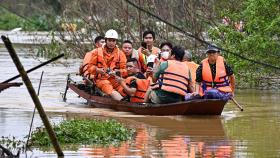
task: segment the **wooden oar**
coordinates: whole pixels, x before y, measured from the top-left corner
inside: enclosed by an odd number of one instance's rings
[[[243,108],[232,96],[231,99],[240,110],[243,111]]]

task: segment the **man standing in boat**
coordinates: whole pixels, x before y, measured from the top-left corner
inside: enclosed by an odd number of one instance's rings
[[[229,65],[227,65],[223,57],[221,55],[220,57],[220,52],[218,48],[217,47],[213,45],[209,45],[207,51],[206,50],[207,56],[207,58],[203,60],[202,61],[196,72],[196,81],[200,88],[199,89],[199,95],[206,99],[221,99],[226,100],[230,99],[230,97],[234,95],[235,85],[235,78],[232,69]]]
[[[89,64],[89,73],[93,75],[94,75],[94,80],[96,84],[97,87],[104,93],[110,96],[115,100],[120,100],[123,98],[119,92],[116,90],[119,90],[120,86],[116,80],[115,76],[114,75],[110,75],[108,74],[118,72],[121,76],[125,76],[127,74],[126,69],[126,60],[127,60],[125,55],[116,45],[118,38],[118,34],[115,30],[111,29],[105,33],[105,44],[103,47],[94,49],[91,56]]]

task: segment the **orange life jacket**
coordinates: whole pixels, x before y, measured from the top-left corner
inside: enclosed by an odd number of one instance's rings
[[[191,62],[185,61],[186,64],[189,68],[191,73],[191,78],[194,85],[196,82],[196,71],[199,66],[199,65],[192,61]]]
[[[136,85],[137,85],[135,94],[133,94],[135,95],[130,97],[130,102],[144,102],[144,97],[150,85],[150,81],[146,79],[138,79],[134,77],[129,77],[125,80],[127,85],[129,85],[130,84],[132,80],[136,79]]]
[[[175,93],[184,96],[186,95],[188,91],[189,77],[189,68],[182,62],[174,60],[168,60],[168,66],[164,72],[164,73],[161,74],[158,80],[154,86],[151,88],[154,89],[159,88],[166,91]]]
[[[108,57],[104,57],[104,53],[108,53],[106,52],[106,48],[98,48],[94,50],[93,50],[95,54],[93,54],[93,56],[96,55],[95,58],[93,57],[92,56],[93,60],[92,64],[96,66],[98,68],[102,68],[106,71],[109,67],[111,69],[109,70],[119,69],[121,73],[122,77],[125,73],[126,75],[126,58],[124,54],[119,48],[115,47],[112,54],[108,59]],[[116,89],[121,85],[116,81],[114,76],[110,76],[106,73],[107,74],[99,74],[95,75],[95,80],[100,80],[98,79],[105,80],[109,80],[115,90]]]
[[[85,55],[84,59],[83,60],[83,64],[81,65],[81,69],[83,70],[80,70],[81,74],[82,75],[86,76],[90,73],[88,71],[89,65],[88,65],[90,61],[92,53],[92,50],[91,52],[87,52]]]
[[[232,91],[228,77],[226,73],[226,69],[224,65],[224,58],[220,56],[219,55],[216,61],[216,75],[214,79],[213,81],[213,79],[211,69],[207,58],[202,61],[202,80],[200,88],[200,95],[203,96],[205,91],[210,89],[215,88],[223,92],[232,92]]]

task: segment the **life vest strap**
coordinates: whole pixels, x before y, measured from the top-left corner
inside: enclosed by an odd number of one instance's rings
[[[181,83],[182,84],[187,87],[188,87],[188,84],[185,83],[181,81],[175,79],[164,77],[161,79],[165,80],[169,80]]]
[[[177,88],[185,92],[185,93],[189,92],[187,90],[175,85],[168,84],[164,83],[162,83],[162,86],[167,86]]]
[[[202,88],[204,92],[207,88],[207,87],[216,88],[224,87],[229,86],[229,82],[230,84],[229,80],[227,80],[223,82],[207,82],[203,81],[202,84]]]
[[[165,72],[162,74],[169,74],[183,78],[188,81],[190,80],[186,77],[175,73],[169,72]]]

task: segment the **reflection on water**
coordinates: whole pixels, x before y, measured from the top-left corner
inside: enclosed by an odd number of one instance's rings
[[[124,112],[116,112],[105,109],[95,109],[88,107],[83,99],[77,97],[73,92],[69,91],[68,95],[68,99],[66,103],[61,101],[60,92],[64,91],[67,73],[76,73],[81,60],[67,60],[67,65],[65,68],[64,60],[60,60],[60,62],[46,66],[29,74],[31,80],[36,90],[40,77],[41,71],[44,70],[44,75],[40,95],[40,99],[48,114],[52,123],[58,122],[64,119],[70,119],[74,117],[93,117],[93,115],[101,115],[109,117],[114,117],[130,127],[136,129],[135,137],[132,141],[124,142],[118,147],[112,147],[80,146],[77,150],[71,149],[64,149],[66,157],[166,157],[170,158],[179,157],[188,157],[192,158],[197,157],[255,157],[259,158],[270,157],[280,157],[280,121],[279,92],[248,90],[237,91],[236,98],[240,104],[244,106],[244,112],[240,112],[231,101],[226,105],[222,116],[214,117],[191,116],[187,117],[178,116],[166,117],[135,116]],[[28,133],[32,112],[34,106],[24,86],[8,89],[0,93],[0,136],[15,136],[19,139],[23,139]],[[0,48],[0,81],[3,81],[17,74],[17,71],[4,48]],[[26,69],[37,66],[40,62],[29,55],[25,49],[17,49],[21,60]],[[44,152],[37,149],[27,153],[27,157],[57,157],[53,152]],[[42,124],[38,115],[36,113],[35,118],[34,129]],[[20,157],[26,157],[23,153]]]

